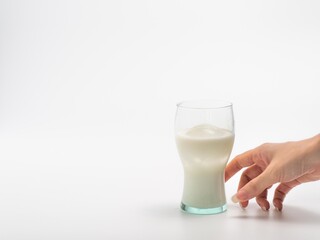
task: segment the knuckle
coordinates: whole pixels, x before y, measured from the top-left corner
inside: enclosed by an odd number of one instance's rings
[[[262,144],[258,147],[258,149],[263,150],[268,149],[270,146],[272,144],[267,142]]]
[[[261,190],[258,184],[252,183],[250,185],[250,189],[249,189],[252,194],[257,195],[263,191]]]

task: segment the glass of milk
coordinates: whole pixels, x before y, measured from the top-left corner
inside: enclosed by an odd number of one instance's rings
[[[175,135],[177,147],[184,171],[184,186],[181,204],[181,209],[186,212],[196,214],[214,214],[226,211],[226,201],[224,181],[224,169],[231,153],[234,141],[234,121],[232,103],[218,100],[199,100],[197,101],[186,101],[177,104],[177,108],[175,120]]]

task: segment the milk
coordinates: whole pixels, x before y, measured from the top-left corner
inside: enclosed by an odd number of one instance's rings
[[[199,208],[213,208],[220,207],[226,204],[224,184],[224,169],[232,149],[234,141],[234,134],[230,131],[207,124],[204,124],[180,131],[176,135],[176,142],[178,150],[184,169],[184,188],[183,192],[182,203],[190,207]]]

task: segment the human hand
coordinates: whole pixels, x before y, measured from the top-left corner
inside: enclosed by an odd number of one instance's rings
[[[240,179],[237,193],[231,198],[235,202],[239,202],[242,208],[247,207],[249,200],[255,197],[258,205],[265,211],[269,209],[270,205],[267,199],[268,190],[275,183],[280,183],[275,190],[273,200],[273,204],[277,210],[281,211],[283,207],[283,201],[289,191],[296,186],[302,183],[318,180],[320,180],[320,134],[312,138],[300,141],[281,143],[267,143],[255,148],[235,157],[227,166],[225,172],[225,180],[228,181],[232,176],[243,168],[247,168],[243,172]]]

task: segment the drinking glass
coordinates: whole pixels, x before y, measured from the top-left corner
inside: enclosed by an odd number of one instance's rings
[[[234,121],[232,103],[226,101],[216,100],[196,100],[194,101],[185,101],[177,104],[177,109],[175,119],[175,135],[177,148],[184,170],[184,183],[183,194],[181,204],[181,209],[186,212],[196,214],[214,214],[226,211],[226,201],[224,181],[224,170],[231,153],[234,141]]]

